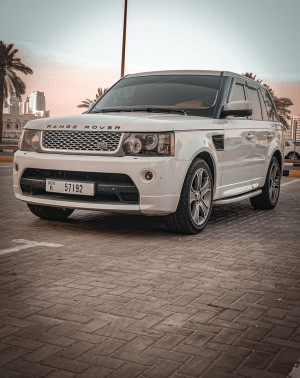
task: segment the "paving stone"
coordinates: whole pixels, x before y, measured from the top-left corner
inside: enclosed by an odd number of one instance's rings
[[[47,378],[73,378],[77,376],[76,374],[71,372],[59,370],[59,371],[57,370],[47,375]]]
[[[180,335],[172,334],[168,334],[159,339],[159,341],[154,344],[154,347],[164,349],[171,350],[185,339],[185,337]]]
[[[15,360],[29,352],[27,350],[20,348],[14,347],[10,347],[10,348],[5,350],[1,352],[0,359],[0,366],[4,366],[5,365],[11,361]]]
[[[85,342],[75,342],[70,346],[61,350],[59,353],[60,356],[66,358],[73,359],[77,359],[79,356],[93,348],[95,346],[91,343]]]
[[[109,356],[110,355],[120,348],[126,344],[125,341],[123,341],[115,339],[106,339],[101,345],[95,349],[94,350],[95,353],[98,353],[105,356]]]
[[[189,359],[189,355],[172,351],[166,351],[166,350],[153,347],[148,348],[145,352],[144,350],[144,355],[152,356],[152,357],[161,359],[168,360],[180,363],[183,363]]]
[[[226,329],[220,333],[214,340],[214,342],[219,343],[230,344],[234,344],[237,339],[242,335],[242,332],[238,330]]]
[[[147,377],[156,378],[163,378],[168,377],[180,367],[181,365],[177,363],[169,361],[160,361],[159,363],[145,373],[146,378]]]
[[[138,336],[133,340],[125,345],[124,349],[127,350],[131,352],[138,353],[142,352],[150,346],[156,341],[154,338],[145,336]]]
[[[43,377],[54,371],[54,369],[47,366],[42,365],[38,363],[34,363],[25,361],[21,359],[18,359],[6,365],[6,368],[9,369],[14,370],[18,372],[23,373],[34,376],[35,377]]]
[[[221,353],[215,350],[200,346],[199,347],[190,345],[181,345],[174,349],[177,352],[189,355],[190,356],[195,356],[207,358],[215,360],[219,357]]]
[[[184,374],[197,377],[201,375],[212,363],[214,361],[199,357],[193,357],[189,362],[185,364],[185,366],[179,371]]]
[[[244,366],[240,368],[238,372],[241,376],[248,378],[286,378],[286,375],[276,372],[268,372],[264,370],[262,370],[258,369],[251,367]]]
[[[249,357],[245,363],[246,366],[248,366],[263,369],[267,367],[272,358],[272,355],[270,354],[258,351],[254,351]]]
[[[285,339],[289,339],[295,331],[295,328],[282,326],[277,326],[271,331],[272,336],[281,338]]]
[[[119,377],[126,378],[135,378],[141,376],[141,375],[147,368],[146,366],[137,364],[135,363],[125,363],[121,368],[111,374],[110,377],[115,378],[121,378]]]
[[[85,353],[78,357],[78,360],[86,363],[92,365],[99,365],[105,367],[109,369],[117,369],[124,365],[124,361],[118,359],[91,353]]]
[[[251,340],[260,341],[270,332],[270,330],[265,328],[259,327],[255,327],[251,326],[253,327],[249,327],[249,329],[245,335],[242,337],[245,339]]]
[[[129,362],[137,363],[142,365],[151,366],[156,362],[156,359],[143,355],[122,350],[120,350],[113,355],[114,358],[122,360]]]
[[[190,345],[198,346],[198,347],[206,344],[213,336],[213,334],[206,333],[198,331],[186,340],[186,343]]]
[[[53,356],[46,358],[43,362],[44,365],[47,365],[56,368],[69,371],[76,373],[80,373],[89,368],[89,365],[75,360],[71,360],[57,356]]]
[[[49,357],[57,353],[62,350],[62,347],[57,346],[53,345],[43,345],[42,347],[30,353],[26,354],[27,355],[23,358],[26,359],[27,361],[36,362],[40,362]]]
[[[214,364],[213,369],[218,370],[220,370],[227,373],[234,373],[238,366],[243,362],[244,358],[244,357],[231,354],[227,353],[223,354],[219,360]]]
[[[113,372],[112,371],[112,370],[102,367],[98,366],[100,367],[91,367],[89,368],[84,372],[78,375],[81,378],[102,378],[106,377]]]
[[[289,365],[287,366],[292,366],[295,364],[299,357],[299,350],[286,348],[282,348],[278,354],[276,358],[276,362],[282,364]]]

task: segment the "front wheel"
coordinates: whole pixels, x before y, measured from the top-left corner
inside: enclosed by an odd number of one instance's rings
[[[71,215],[74,211],[74,209],[63,208],[49,207],[37,205],[30,204],[26,204],[31,212],[32,213],[36,216],[44,219],[55,220],[64,220]]]
[[[202,231],[205,227],[209,219],[211,213],[213,200],[213,181],[211,172],[209,167],[205,161],[201,159],[195,159],[191,165],[187,173],[182,189],[178,206],[176,211],[166,217],[168,228],[173,231],[184,234],[196,234]]]
[[[276,205],[278,201],[279,197],[280,189],[281,175],[281,171],[278,159],[274,156],[271,161],[268,171],[264,187],[262,188],[262,192],[260,195],[250,198],[250,201],[253,207],[257,209],[273,209]]]

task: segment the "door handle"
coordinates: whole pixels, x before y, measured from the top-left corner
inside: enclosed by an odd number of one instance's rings
[[[254,134],[249,133],[246,135],[246,139],[249,140],[253,140],[254,138]]]

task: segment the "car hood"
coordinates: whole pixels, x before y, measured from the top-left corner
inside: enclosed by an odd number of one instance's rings
[[[127,113],[106,113],[77,115],[39,119],[30,121],[26,124],[25,129],[48,130],[99,131],[132,132],[146,132],[179,131],[183,131],[199,129],[222,129],[224,124],[228,121],[223,119],[221,120],[196,116],[189,116],[178,114],[162,114],[142,112]]]

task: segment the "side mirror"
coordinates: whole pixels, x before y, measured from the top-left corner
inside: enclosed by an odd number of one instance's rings
[[[222,115],[222,116],[226,117],[227,116],[235,116],[240,117],[251,116],[253,111],[251,102],[249,101],[231,101],[233,102],[226,103],[223,108]]]

